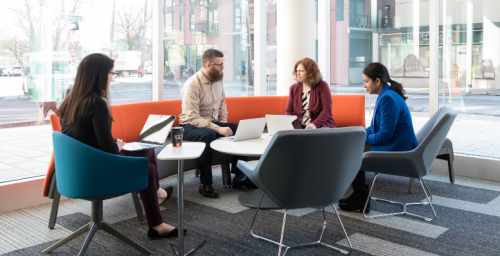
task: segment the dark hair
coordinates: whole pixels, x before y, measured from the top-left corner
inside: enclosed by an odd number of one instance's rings
[[[322,76],[317,63],[313,60],[309,58],[305,58],[301,60],[300,60],[296,63],[292,72],[294,78],[296,81],[296,70],[299,65],[302,64],[307,74],[307,80],[306,78],[307,83],[312,87],[310,88],[315,88],[319,83],[322,79]]]
[[[216,49],[208,49],[204,51],[202,57],[202,66],[205,67],[207,62],[213,63],[216,57],[224,57],[224,54],[220,51]]]
[[[399,83],[391,79],[389,73],[387,69],[383,64],[376,62],[370,64],[364,68],[363,73],[374,81],[378,78],[381,82],[384,85],[388,83],[390,83],[390,89],[391,89],[397,93],[405,100],[409,97],[405,97],[405,91],[403,88],[402,84]]]
[[[71,124],[75,123],[77,117],[84,115],[89,104],[94,103],[97,98],[104,98],[108,103],[109,101],[108,75],[114,66],[114,60],[105,55],[99,53],[95,53],[87,56],[80,62],[72,89],[60,106],[56,113],[62,122],[66,124]]]

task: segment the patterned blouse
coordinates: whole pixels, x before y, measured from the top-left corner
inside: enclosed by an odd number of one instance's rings
[[[308,93],[303,93],[302,102],[302,117],[301,124],[305,126],[309,125],[311,122],[311,120],[309,112],[309,107],[310,91],[306,92]]]

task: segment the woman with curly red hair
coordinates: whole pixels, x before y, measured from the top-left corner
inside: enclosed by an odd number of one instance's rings
[[[336,126],[332,114],[332,101],[330,89],[328,83],[323,80],[318,66],[316,62],[309,58],[304,58],[296,63],[292,73],[297,83],[291,86],[285,115],[296,115],[297,119],[293,123],[294,129],[314,129],[324,127],[335,128]]]

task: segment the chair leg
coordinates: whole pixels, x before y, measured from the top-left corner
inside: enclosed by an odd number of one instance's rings
[[[195,170],[195,176],[198,177],[199,177],[200,173],[200,169],[198,168],[196,169]]]
[[[411,194],[415,183],[415,179],[414,178],[410,178],[408,190],[408,193]]]
[[[43,251],[42,252],[43,254],[47,254],[59,247],[63,245],[77,237],[86,232],[89,230],[90,230],[90,225],[88,224],[79,229],[68,236],[59,241],[55,244],[51,246]]]
[[[144,225],[145,223],[145,219],[140,201],[137,192],[131,192],[136,212],[140,225]]]
[[[287,211],[287,209],[285,209],[285,211],[283,219],[282,229],[281,233],[279,249],[278,256],[281,256],[281,252],[283,244],[283,239],[285,226]],[[288,248],[286,249],[284,254],[286,254],[286,252],[288,249]]]
[[[92,228],[91,226],[90,231],[87,236],[81,249],[80,248],[79,256],[83,256],[88,248],[91,242],[93,237],[97,231],[98,229],[98,227],[96,223],[92,223]]]
[[[326,219],[325,212],[323,206],[323,215],[324,219],[323,228],[320,235],[319,240],[317,241],[301,244],[290,246],[283,244],[284,231],[286,220],[287,209],[285,209],[285,213],[283,218],[283,222],[281,236],[279,242],[257,235],[253,232],[253,228],[264,194],[263,192],[261,199],[259,203],[250,228],[250,232],[253,237],[264,240],[265,241],[270,242],[279,246],[279,255],[281,255],[281,251],[283,247],[287,248],[284,251],[283,256],[287,253],[289,249],[311,246],[316,245],[321,245],[326,247],[340,252],[343,254],[348,254],[352,251],[352,246],[339,215],[334,205],[331,205],[334,209],[345,236],[348,242],[350,248],[349,251],[344,250],[323,242],[322,243],[322,239],[326,226]]]
[[[139,251],[147,255],[153,254],[152,253],[152,252],[135,242],[129,238],[120,233],[106,223],[104,221],[102,224],[102,229],[108,233],[126,243],[131,246],[135,248]]]
[[[53,229],[55,226],[57,218],[59,204],[60,202],[60,194],[56,188],[54,192],[53,200],[51,210],[49,222],[49,226],[48,224],[49,229]]]
[[[137,244],[123,235],[119,233],[103,221],[103,201],[91,201],[91,222],[88,224],[82,227],[67,237],[61,240],[55,244],[41,252],[46,254],[63,245],[75,238],[79,236],[85,232],[90,230],[84,243],[78,255],[84,255],[94,235],[99,228],[107,232],[121,240],[132,246],[138,250],[146,254],[153,254],[149,250]]]
[[[447,156],[447,161],[448,165],[449,173],[450,182],[453,183],[455,182],[454,170],[453,163],[453,156],[451,151]]]
[[[349,245],[349,251],[346,251],[336,247],[322,243],[323,245],[331,247],[331,248],[339,251],[344,254],[350,254],[350,253],[352,250],[352,245],[344,227],[343,223],[342,222],[339,214],[335,206],[333,205],[332,204],[333,209],[334,209],[338,219],[343,231],[347,241]],[[326,225],[326,220],[325,223]],[[324,209],[323,210],[324,212]]]
[[[382,199],[371,197],[372,191],[378,174],[376,173],[370,189],[367,201],[365,202],[365,206],[363,212],[364,217],[370,219],[378,217],[390,216],[399,215],[407,215],[418,218],[428,221],[433,221],[436,217],[436,213],[433,207],[432,202],[432,195],[425,182],[421,177],[419,180],[422,188],[426,196],[428,202],[403,203],[399,202]],[[384,214],[374,215],[368,216],[365,211],[368,203],[370,199],[387,203],[399,205],[403,207],[403,211],[399,212]],[[429,218],[414,214],[407,211],[407,207],[415,205],[430,205],[431,209],[433,213],[433,217]]]

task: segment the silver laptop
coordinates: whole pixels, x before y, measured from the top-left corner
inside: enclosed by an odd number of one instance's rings
[[[259,138],[262,136],[263,132],[266,122],[266,118],[257,118],[255,119],[250,119],[242,120],[240,121],[235,135],[234,136],[226,137],[221,137],[220,139],[231,141],[240,141],[254,139]]]
[[[296,115],[268,115],[270,114],[266,115],[267,121],[268,135],[272,136],[277,132],[283,130],[293,130],[294,128],[292,124],[293,121],[297,119]]]
[[[162,115],[149,115],[149,116],[136,142],[126,143],[123,148],[123,150],[130,151],[136,151],[159,147],[162,147],[165,143],[176,116]]]

